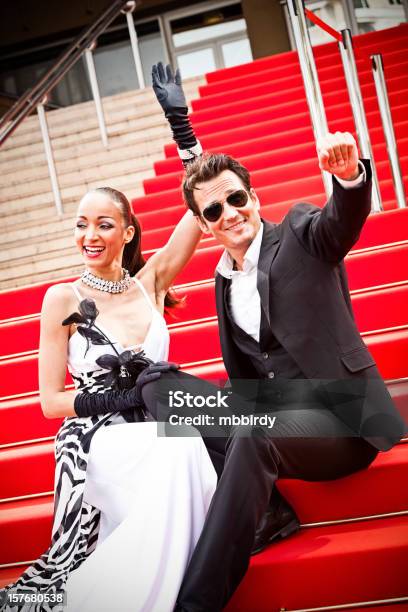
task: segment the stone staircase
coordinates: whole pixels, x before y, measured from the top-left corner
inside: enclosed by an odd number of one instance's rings
[[[143,195],[142,180],[154,176],[153,163],[162,157],[163,147],[169,140],[169,129],[151,88],[119,94],[102,99],[109,140],[108,150],[102,145],[93,101],[49,112],[47,116],[64,211],[62,216],[57,215],[37,115],[29,116],[0,149],[0,220],[2,228],[2,246],[0,254],[0,291],[24,285],[74,275],[81,267],[81,258],[73,244],[72,235],[74,224],[73,218],[79,201],[86,191],[97,186],[108,185],[122,191],[130,198]],[[198,88],[205,80],[201,77],[185,80],[184,87],[188,101],[197,96]]]

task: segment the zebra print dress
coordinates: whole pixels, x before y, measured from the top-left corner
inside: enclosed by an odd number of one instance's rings
[[[56,436],[55,457],[56,461],[55,484],[54,515],[52,530],[51,545],[36,562],[31,565],[13,585],[6,587],[5,591],[55,593],[63,591],[69,573],[79,567],[86,557],[95,549],[98,538],[100,511],[86,503],[83,499],[90,443],[93,436],[99,428],[126,421],[117,413],[89,418],[66,418]],[[44,603],[34,604],[25,603],[11,606],[7,605],[0,608],[8,612],[43,612],[64,610],[57,605],[48,605]],[[77,375],[74,380],[78,389],[100,393],[104,386],[87,372],[81,380]]]
[[[63,609],[58,602],[10,604],[10,592],[54,594],[63,592],[69,573],[79,567],[96,546],[98,538],[100,518],[100,511],[83,500],[91,439],[99,428],[121,423],[141,421],[138,412],[126,412],[82,418],[74,417],[66,418],[56,436],[55,455],[56,464],[55,479],[54,516],[50,546],[21,576],[16,582],[0,590],[0,610],[7,612],[58,612]],[[78,323],[77,331],[70,339],[68,350],[68,367],[76,388],[85,393],[102,393],[114,387],[106,384],[107,379],[113,384],[112,371],[99,367],[96,362],[103,353],[115,356],[127,354],[132,357],[134,351],[124,349],[94,322],[99,313],[93,300],[83,300],[76,286],[71,285],[80,302],[78,311],[66,319],[62,324]],[[153,361],[167,360],[169,343],[169,333],[164,319],[153,306],[143,286],[135,279],[152,308],[152,322],[142,347]]]

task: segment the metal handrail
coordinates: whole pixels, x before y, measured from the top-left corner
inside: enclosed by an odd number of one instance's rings
[[[294,37],[298,53],[300,66],[312,124],[314,135],[316,142],[328,133],[328,128],[324,105],[314,57],[305,19],[303,0],[287,0],[287,4]],[[332,180],[328,173],[322,170],[322,178],[326,194],[329,198],[332,190]]]
[[[375,54],[371,56],[372,69],[383,127],[392,174],[397,201],[398,208],[407,208],[407,203],[404,184],[402,175],[392,117],[384,71],[383,59],[381,54]]]
[[[92,25],[83,30],[67,49],[59,57],[55,63],[43,76],[32,89],[26,91],[15,104],[7,112],[0,121],[0,146],[13,133],[18,126],[25,118],[63,78],[68,71],[76,62],[85,50],[95,42],[97,38],[120,13],[123,8],[128,4],[128,0],[114,0],[102,13]]]
[[[353,116],[360,148],[361,155],[366,158],[372,160],[372,212],[381,212],[383,208],[377,173],[367,121],[363,98],[353,48],[353,42],[350,30],[347,28],[341,31],[342,37],[342,41],[338,43],[340,53]]]
[[[14,102],[19,100],[20,96],[17,94],[13,94],[9,92],[3,91],[5,90],[0,90],[0,98],[4,98]],[[48,102],[44,105],[46,110],[53,110],[62,108],[60,104],[57,104],[52,102]],[[9,108],[7,111],[8,112]]]
[[[354,56],[352,38],[349,29],[342,30],[340,34],[305,7],[305,0],[287,0],[287,4],[293,32],[297,49],[315,137],[316,142],[321,135],[328,131],[325,110],[320,90],[315,62],[308,32],[305,22],[305,16],[327,32],[337,40],[340,53],[359,143],[362,155],[372,160],[373,187],[372,200],[372,212],[379,212],[383,210],[379,186],[368,129],[363,100]],[[328,194],[327,177],[326,172],[322,172],[326,191]]]

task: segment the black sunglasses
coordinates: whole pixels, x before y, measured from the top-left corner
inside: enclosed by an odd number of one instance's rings
[[[221,216],[223,212],[224,204],[220,202],[214,202],[209,205],[202,210],[202,215],[207,221],[214,222],[218,220]],[[244,207],[248,201],[248,193],[244,190],[237,190],[228,195],[225,200],[229,205],[238,208]]]

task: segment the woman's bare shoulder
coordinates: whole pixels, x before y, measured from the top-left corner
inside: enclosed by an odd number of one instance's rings
[[[65,313],[66,312],[71,311],[76,302],[78,301],[73,291],[71,283],[59,283],[49,287],[44,295],[42,311],[52,312],[57,311],[55,314]]]

